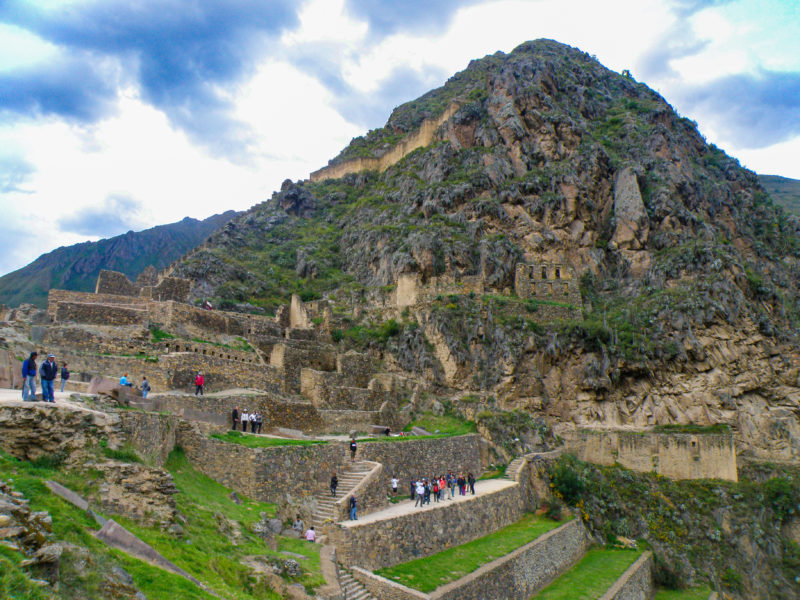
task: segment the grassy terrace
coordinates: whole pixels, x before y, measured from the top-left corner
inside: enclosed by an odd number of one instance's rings
[[[625,571],[643,552],[638,550],[632,550],[593,548],[588,551],[584,558],[550,585],[534,597],[537,600],[595,600],[603,595]]]
[[[318,444],[327,444],[326,440],[303,440],[284,438],[276,438],[252,435],[248,435],[238,431],[229,431],[223,434],[211,434],[211,437],[224,442],[237,444],[252,448],[257,448],[279,446],[306,446]]]
[[[708,600],[711,593],[710,589],[704,586],[700,587],[696,587],[684,590],[669,590],[661,589],[657,591],[654,597],[654,600]]]
[[[426,593],[469,574],[484,564],[501,557],[532,541],[563,523],[528,514],[520,520],[489,535],[424,558],[411,561],[391,567],[378,570],[378,574],[399,583]]]
[[[259,520],[262,512],[274,517],[276,506],[240,497],[242,504],[235,504],[228,496],[230,490],[197,472],[188,462],[183,453],[178,450],[171,454],[165,467],[171,472],[179,492],[176,496],[177,508],[186,519],[181,537],[163,531],[157,526],[144,526],[117,515],[114,519],[224,598],[232,600],[277,600],[280,596],[257,581],[241,562],[247,556],[264,556],[284,560],[288,551],[304,556],[298,559],[304,576],[289,582],[300,583],[310,590],[323,583],[319,562],[319,547],[303,540],[277,537],[277,551],[272,550],[249,528]],[[89,495],[102,483],[101,472],[90,470],[85,472],[69,471],[48,457],[35,462],[20,461],[0,451],[0,478],[8,481],[29,500],[32,510],[46,510],[52,515],[55,538],[87,548],[92,556],[87,560],[66,551],[62,559],[59,598],[109,598],[101,575],[119,565],[132,576],[135,585],[149,598],[168,598],[172,600],[200,600],[213,598],[182,577],[161,570],[107,546],[90,534],[100,527],[85,513],[51,493],[44,485],[45,479],[53,479],[83,495]],[[19,563],[25,556],[4,547],[0,552],[0,598],[51,599],[51,594],[27,582]],[[223,515],[239,528],[240,534],[236,542],[223,533],[217,515]]]

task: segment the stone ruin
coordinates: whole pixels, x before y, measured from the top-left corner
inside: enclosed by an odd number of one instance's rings
[[[140,274],[134,284],[122,273],[109,270],[101,270],[97,280],[95,294],[105,294],[123,296],[148,298],[160,301],[166,301],[187,302],[191,289],[191,280],[167,276],[159,278],[154,267],[150,266]]]

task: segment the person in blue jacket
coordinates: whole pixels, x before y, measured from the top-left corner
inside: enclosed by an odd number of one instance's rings
[[[40,368],[40,378],[41,380],[43,401],[53,403],[54,401],[54,382],[58,374],[58,367],[55,361],[55,357],[53,354],[49,354],[47,360],[43,362]]]
[[[35,400],[36,390],[35,378],[37,373],[36,359],[39,354],[35,351],[30,354],[29,358],[23,361],[22,366],[22,375],[23,379],[22,392],[22,401]]]

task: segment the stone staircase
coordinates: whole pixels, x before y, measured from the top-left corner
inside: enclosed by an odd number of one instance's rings
[[[523,466],[526,460],[526,456],[521,456],[511,461],[508,465],[505,473],[504,478],[509,480],[516,481],[516,478],[520,470]]]
[[[344,594],[343,600],[376,600],[375,596],[374,596],[343,567],[339,565],[339,579],[341,588]]]
[[[321,491],[316,494],[317,506],[312,516],[312,521],[315,526],[320,526],[327,520],[336,521],[335,510],[335,503],[350,493],[371,470],[374,464],[366,461],[348,462],[345,467],[336,472],[339,480],[336,496],[332,497],[328,489]]]

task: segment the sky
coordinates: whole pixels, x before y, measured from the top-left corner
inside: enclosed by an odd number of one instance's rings
[[[303,179],[333,157],[354,137],[383,125],[394,107],[440,85],[474,59],[499,51],[508,52],[527,39],[550,38],[583,49],[614,71],[630,70],[633,76],[661,93],[681,114],[696,121],[702,134],[754,171],[800,179],[800,0],[258,0],[0,0],[0,275],[16,269],[56,247],[176,221],[186,216],[202,218],[230,209],[243,210],[268,198],[285,179]]]

